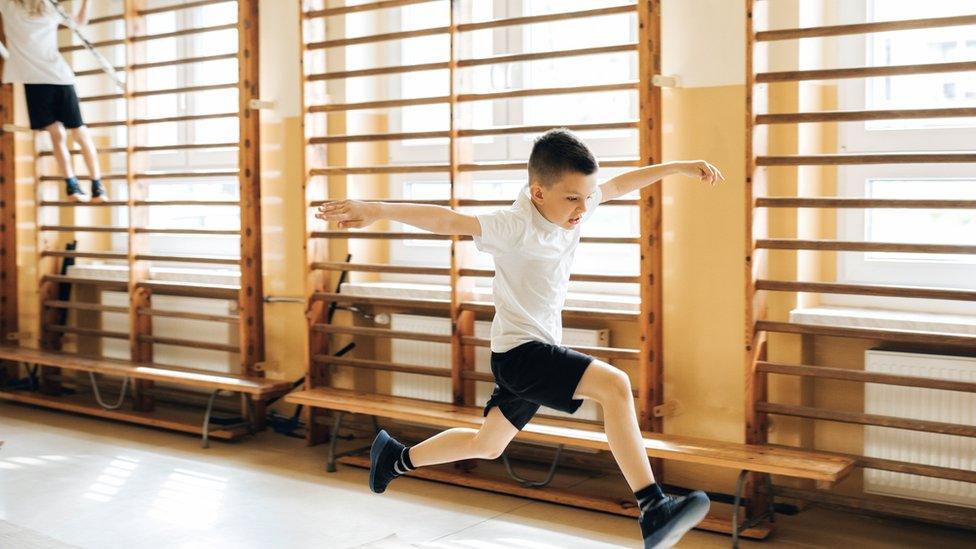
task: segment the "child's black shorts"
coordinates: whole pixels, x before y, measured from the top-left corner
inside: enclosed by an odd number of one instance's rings
[[[491,352],[491,368],[496,384],[493,392],[483,411],[486,417],[492,407],[497,406],[514,427],[520,430],[528,423],[541,405],[572,414],[581,406],[582,400],[572,398],[586,369],[594,359],[588,355],[563,347],[531,340],[503,353]]]
[[[78,128],[84,124],[80,110],[79,102],[74,85],[33,84],[25,84],[25,93],[31,128],[35,130],[43,129],[55,122],[60,122],[68,129]]]

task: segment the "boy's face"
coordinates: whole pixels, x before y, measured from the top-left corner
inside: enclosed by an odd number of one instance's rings
[[[596,173],[585,175],[579,172],[565,172],[551,187],[547,188],[536,182],[532,182],[530,186],[530,193],[537,210],[549,221],[565,229],[571,229],[577,226],[588,209],[587,200],[597,190]]]

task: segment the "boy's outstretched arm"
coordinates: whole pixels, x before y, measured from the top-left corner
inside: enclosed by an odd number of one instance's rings
[[[319,207],[315,217],[330,222],[335,222],[340,229],[365,227],[381,219],[388,219],[410,225],[436,234],[481,236],[481,225],[475,216],[461,213],[445,207],[432,205],[371,202],[352,200],[329,201]]]
[[[600,186],[602,196],[601,203],[622,196],[651,184],[670,175],[684,175],[714,185],[725,179],[721,172],[715,167],[704,161],[698,160],[696,161],[675,161],[643,167],[626,172],[610,179]]]

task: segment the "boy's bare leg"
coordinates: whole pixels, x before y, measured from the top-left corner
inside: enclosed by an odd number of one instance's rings
[[[479,430],[464,428],[453,428],[442,432],[410,448],[409,453],[410,459],[415,467],[419,467],[452,462],[468,459],[495,459],[500,455],[519,431],[504,417],[498,406],[492,408]]]
[[[599,360],[594,360],[587,368],[577,387],[574,398],[592,399],[600,403],[604,412],[605,430],[611,451],[631,489],[635,492],[655,482],[648,458],[644,450],[643,439],[637,419],[630,381],[626,373]]]
[[[92,179],[97,180],[101,180],[101,173],[96,150],[90,133],[87,127],[83,125],[77,128],[71,130],[74,141],[79,144],[81,152]]]
[[[48,133],[51,139],[53,155],[62,173],[65,178],[72,178],[75,176],[70,160],[70,156],[66,142],[66,134],[64,126],[59,122],[55,122],[44,128]]]

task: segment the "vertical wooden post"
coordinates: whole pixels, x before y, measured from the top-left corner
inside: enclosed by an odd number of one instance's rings
[[[148,206],[137,206],[137,202],[146,200],[148,191],[146,182],[136,179],[135,174],[141,172],[140,166],[144,164],[135,148],[141,143],[146,130],[143,126],[138,126],[133,123],[142,114],[136,112],[137,100],[134,95],[138,88],[139,79],[133,67],[142,57],[145,47],[133,39],[145,33],[145,22],[138,12],[145,7],[145,0],[125,0],[124,7],[125,33],[124,37],[126,74],[124,95],[126,108],[126,175],[128,203],[127,259],[129,272],[128,287],[130,306],[129,313],[130,323],[129,336],[131,361],[151,363],[153,359],[153,343],[142,340],[141,335],[152,335],[152,316],[140,313],[140,309],[151,309],[151,291],[139,284],[149,278],[149,262],[136,259],[138,255],[148,252],[148,236],[137,232],[138,228],[146,226],[148,219]],[[153,410],[153,402],[148,392],[154,382],[136,379],[133,384],[134,407],[138,410],[149,411]]]
[[[18,331],[18,285],[16,260],[17,256],[16,235],[16,207],[15,134],[0,129],[0,344],[5,344],[8,335]],[[0,125],[14,123],[14,93],[12,84],[1,84],[0,89]],[[0,365],[0,382],[17,377],[18,371],[17,365]],[[0,43],[5,39],[0,21]],[[0,58],[0,72],[3,68],[3,62]]]
[[[638,390],[638,410],[641,428],[657,432],[663,431],[663,419],[654,415],[654,407],[663,402],[663,365],[662,282],[661,213],[662,181],[640,190],[640,280],[641,304],[639,320],[641,333]],[[651,84],[653,76],[660,73],[660,3],[653,0],[640,0],[637,5],[638,14],[639,120],[639,152],[641,163],[647,165],[661,163],[660,123],[661,115],[661,89]]]
[[[465,391],[465,381],[462,376],[462,372],[465,367],[464,354],[465,347],[462,338],[460,300],[461,302],[459,272],[461,267],[460,252],[460,237],[452,234],[450,244],[450,311],[452,340],[451,347],[451,369],[452,401],[457,405],[469,404],[467,399],[469,391]],[[459,17],[459,0],[450,0],[449,7],[450,12],[449,41],[449,144],[450,188],[449,203],[451,208],[457,210],[459,206],[459,162],[458,124],[457,119],[459,106],[457,102],[459,70],[457,66],[459,39],[457,28]]]

